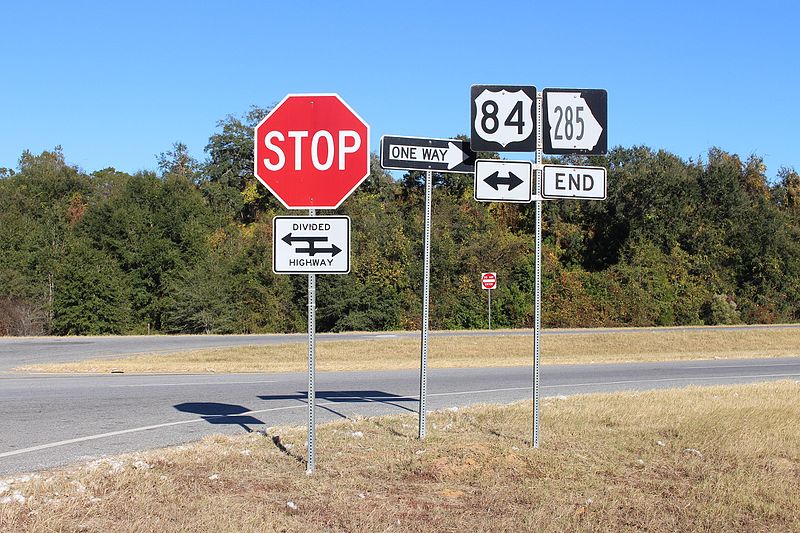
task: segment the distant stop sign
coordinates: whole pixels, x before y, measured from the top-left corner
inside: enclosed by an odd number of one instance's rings
[[[489,273],[483,273],[481,279],[483,289],[494,289],[497,282],[496,273],[491,272]]]
[[[339,206],[369,174],[369,127],[344,100],[335,94],[304,94],[287,96],[255,127],[255,157],[254,174],[288,209],[333,209]]]

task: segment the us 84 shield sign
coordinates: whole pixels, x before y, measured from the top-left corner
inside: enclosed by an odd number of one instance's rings
[[[530,86],[472,85],[471,90],[471,134],[470,145],[473,151],[491,151],[530,152],[536,149],[535,117],[536,113],[536,87]]]

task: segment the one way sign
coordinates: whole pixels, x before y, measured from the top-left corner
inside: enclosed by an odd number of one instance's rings
[[[381,166],[386,169],[411,170],[427,170],[439,172],[458,173],[473,173],[476,155],[470,148],[468,142],[456,139],[443,139],[389,136],[382,136],[381,141]]]
[[[278,216],[273,219],[273,272],[277,274],[345,274],[350,272],[350,219],[346,216],[325,216],[313,217],[291,216]]]
[[[477,160],[475,167],[475,179],[474,196],[475,200],[489,202],[497,201],[506,202],[528,203],[532,201],[533,166],[530,161]]]

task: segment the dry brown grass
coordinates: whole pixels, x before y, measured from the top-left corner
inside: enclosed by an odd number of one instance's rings
[[[502,407],[488,406],[438,412],[429,416],[429,436],[423,443],[415,439],[416,419],[409,415],[333,423],[318,428],[317,474],[304,475],[304,428],[273,428],[267,436],[213,437],[192,445],[102,461],[65,471],[41,473],[33,480],[0,484],[0,527],[3,532],[106,531],[460,531],[799,531],[800,525],[800,384],[794,382],[581,396],[543,401],[541,449],[530,449],[531,402]]]
[[[774,329],[726,330],[704,328],[681,330],[634,330],[627,332],[609,332],[595,331],[542,336],[542,363],[549,364],[620,362],[639,362],[690,359],[713,359],[800,356],[800,329]],[[306,344],[299,344],[210,349],[170,354],[146,354],[117,359],[98,359],[72,363],[29,366],[17,370],[33,372],[93,372],[104,373],[116,370],[127,372],[201,373],[206,372],[275,372],[302,371],[306,369]],[[524,366],[532,364],[533,339],[532,334],[483,337],[431,337],[429,347],[429,365],[434,368],[459,367]],[[318,341],[318,370],[325,371],[414,369],[419,365],[419,339],[383,338],[371,340]]]

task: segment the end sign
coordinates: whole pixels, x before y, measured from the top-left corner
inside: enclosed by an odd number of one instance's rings
[[[577,167],[557,165],[544,165],[542,177],[542,197],[546,199],[569,199],[604,200],[607,196],[607,170],[602,167]]]

